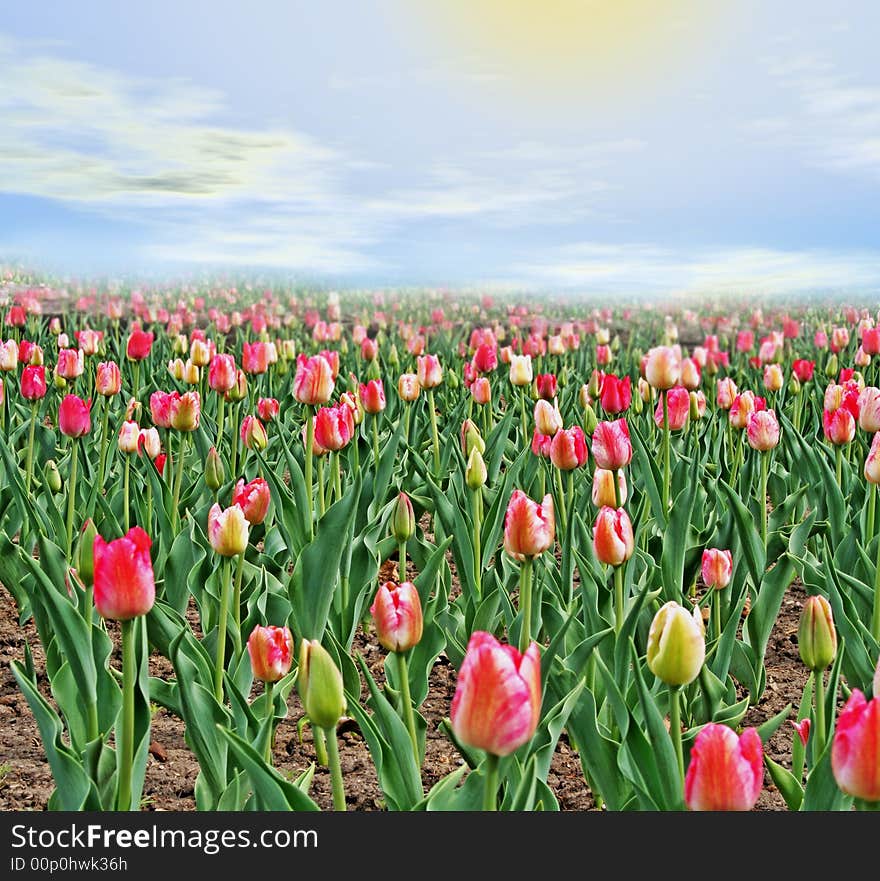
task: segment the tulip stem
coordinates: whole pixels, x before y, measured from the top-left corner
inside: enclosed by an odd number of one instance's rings
[[[525,387],[521,385],[520,390],[521,416],[521,421],[522,443],[528,445],[528,430],[527,409]]]
[[[562,478],[562,474],[560,469],[554,467],[555,475],[555,481],[559,499],[560,523],[562,530],[565,535],[567,519],[566,498]]]
[[[134,739],[135,705],[135,686],[137,671],[134,640],[135,636],[134,628],[138,619],[134,618],[121,622],[123,669],[122,727],[119,738],[119,774],[117,810],[131,811],[131,780]]]
[[[272,766],[272,748],[274,733],[274,682],[265,682],[266,716],[269,722],[269,728],[265,751],[265,759],[268,765]]]
[[[380,459],[379,450],[379,430],[378,426],[379,414],[374,414],[371,420],[374,467],[374,472],[378,481],[379,463]]]
[[[434,388],[428,390],[428,398],[432,432],[433,454],[434,471],[435,476],[439,476],[440,470],[440,457],[439,442],[434,395]]]
[[[327,749],[331,774],[331,779],[334,811],[346,812],[346,803],[342,773],[338,747],[336,726],[326,729]]]
[[[313,463],[312,463],[314,444],[314,424],[312,416],[311,408],[308,404],[306,407],[306,441],[305,466],[305,475],[310,538],[314,539],[313,504],[312,494],[313,492]]]
[[[842,489],[841,483],[842,477],[842,446],[838,444],[835,448],[836,483]]]
[[[620,633],[624,622],[625,616],[623,565],[614,566],[615,613],[615,633]]]
[[[237,403],[233,410],[233,422],[230,463],[231,465],[230,474],[234,481],[238,475],[238,447],[239,439],[238,416],[240,412],[240,404]]]
[[[327,767],[329,763],[325,733],[323,729],[312,726],[315,751],[318,764],[323,767]]]
[[[324,457],[319,455],[317,463],[318,502],[318,509],[319,519],[324,516],[326,509],[325,489],[324,480]]]
[[[104,397],[104,411],[101,417],[101,456],[98,466],[98,492],[102,492],[104,488],[104,474],[107,467],[107,446],[109,426],[110,416],[110,398]]]
[[[231,584],[231,568],[229,558],[224,558],[221,574],[221,588],[220,605],[215,658],[214,681],[214,694],[218,703],[223,704],[223,676],[225,664],[226,636]]]
[[[875,570],[875,579],[872,616],[871,629],[871,633],[875,640],[880,644],[880,540],[878,542],[876,567]]]
[[[716,588],[712,588],[713,592],[712,603],[712,608],[713,622],[716,638],[720,640],[722,633],[721,604],[721,592]]]
[[[664,467],[663,502],[664,510],[664,518],[668,515],[670,499],[671,466],[670,453],[670,437],[668,403],[668,390],[661,391],[663,410],[663,445]]]
[[[221,453],[225,424],[225,393],[221,393],[219,396],[219,406],[216,445],[218,453]]]
[[[761,478],[760,482],[761,504],[762,517],[761,528],[761,534],[763,547],[766,555],[767,547],[768,520],[767,497],[767,487],[769,451],[761,451]]]
[[[498,769],[499,757],[491,753],[487,753],[485,763],[485,783],[483,803],[483,811],[493,812],[497,811]]]
[[[619,510],[622,506],[622,501],[619,480],[619,470],[615,468],[612,472],[612,480],[614,488],[615,500],[615,508]]]
[[[816,725],[813,737],[813,765],[815,766],[822,754],[825,744],[825,716],[824,673],[821,669],[813,672],[815,684]]]
[[[130,453],[125,456],[123,497],[124,501],[124,530],[127,532],[129,528],[130,516],[129,498],[130,476]]]
[[[336,502],[342,500],[342,492],[340,466],[340,453],[338,452],[332,456],[331,471]]]
[[[176,534],[179,524],[179,504],[181,492],[186,444],[186,434],[181,431],[176,473],[174,484],[172,507],[172,531]]]
[[[405,653],[394,652],[398,668],[398,677],[400,681],[401,700],[404,719],[412,744],[416,767],[421,766],[418,742],[408,676],[408,666]]]
[[[474,564],[474,581],[476,601],[480,602],[482,591],[482,543],[481,539],[483,511],[482,488],[478,488],[472,492],[473,508],[473,542]]]
[[[680,686],[669,686],[670,698],[670,734],[676,755],[680,779],[683,785],[684,779],[684,767],[682,743],[681,728],[680,705]]]
[[[407,543],[406,540],[399,542],[398,553],[398,578],[401,583],[409,579],[406,578],[407,573],[406,569],[407,565]]]
[[[869,481],[869,493],[866,526],[866,533],[864,537],[864,541],[866,548],[874,536],[874,531],[876,504],[877,487],[875,483]]]
[[[237,556],[235,581],[232,605],[233,617],[238,633],[235,637],[236,641],[240,643],[240,622],[241,616],[240,612],[242,579],[245,559],[245,553],[243,552]]]
[[[66,545],[67,559],[71,559],[73,524],[75,509],[76,485],[77,481],[78,461],[78,438],[71,438],[71,461],[68,493]]]
[[[26,464],[26,479],[25,488],[27,492],[30,492],[33,472],[33,456],[35,437],[35,432],[38,415],[37,413],[39,404],[39,401],[31,401],[31,416]]]
[[[522,562],[520,580],[519,606],[522,613],[522,620],[519,643],[519,652],[525,652],[528,648],[531,641],[532,581],[532,575],[533,561],[531,557],[526,556]]]

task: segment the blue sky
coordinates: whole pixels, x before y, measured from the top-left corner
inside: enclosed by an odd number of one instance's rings
[[[810,0],[377,0],[373,2],[152,2],[146,5],[104,2],[9,4],[0,13],[0,255],[63,271],[185,273],[195,266],[272,269],[334,284],[432,284],[603,293],[870,291],[880,289],[880,65],[875,61],[880,5],[870,0],[821,3]]]

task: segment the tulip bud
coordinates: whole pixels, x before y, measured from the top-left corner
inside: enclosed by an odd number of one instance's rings
[[[485,443],[475,423],[471,419],[466,419],[462,425],[460,435],[460,440],[462,452],[465,457],[469,457],[472,449],[478,449],[481,454],[485,452]]]
[[[796,377],[793,373],[789,381],[788,390],[789,395],[796,395],[800,394],[801,390],[801,384],[797,376]]]
[[[588,404],[584,408],[583,425],[585,433],[591,435],[595,430],[598,424],[598,418],[592,406]]]
[[[93,520],[89,517],[83,526],[80,536],[76,555],[77,567],[77,573],[80,580],[86,587],[92,587],[94,576],[94,539],[98,533]]]
[[[600,396],[602,381],[600,371],[593,369],[589,382],[587,386],[587,391],[591,399],[596,399]]]
[[[423,628],[423,614],[419,595],[414,583],[404,582],[398,585],[388,582],[379,586],[374,602],[370,609],[380,644],[389,651],[401,653],[409,650],[421,640]]]
[[[400,360],[396,345],[392,345],[388,353],[387,362],[390,368],[396,372],[400,364]]]
[[[265,428],[259,418],[249,415],[247,415],[242,422],[240,430],[240,438],[245,447],[250,450],[264,450],[268,444],[268,437]]]
[[[232,402],[239,402],[244,399],[247,395],[248,386],[247,377],[243,370],[237,368],[236,375],[236,380],[234,385],[226,393],[227,399]]]
[[[301,641],[297,682],[297,686],[303,705],[312,725],[322,729],[332,729],[337,725],[346,708],[342,675],[329,654],[317,640],[305,640]]]
[[[391,526],[392,535],[398,543],[409,541],[415,533],[415,516],[411,500],[405,492],[400,492],[396,502]]]
[[[225,468],[221,458],[215,447],[212,446],[206,458],[204,474],[205,482],[209,489],[216,492],[222,486],[225,481]]]
[[[835,377],[838,371],[838,359],[836,354],[832,354],[826,363],[825,370],[825,375],[831,378]]]
[[[836,655],[837,639],[831,608],[826,598],[820,595],[809,596],[803,608],[798,631],[798,646],[801,659],[807,668],[814,672],[822,671],[831,665]]]
[[[480,489],[487,482],[487,468],[479,448],[475,446],[471,450],[466,469],[466,481],[468,488],[475,491]]]
[[[44,477],[47,485],[50,491],[57,494],[62,490],[62,479],[55,460],[48,460],[44,467]]]
[[[247,649],[251,662],[254,677],[264,682],[277,682],[289,672],[292,663],[293,645],[293,638],[289,628],[272,626],[264,627],[257,624],[247,642]]]
[[[208,537],[214,551],[223,556],[231,557],[244,553],[247,547],[249,534],[249,525],[242,510],[238,505],[233,505],[223,511],[216,502],[211,508],[208,515]]]
[[[668,601],[656,614],[650,626],[647,647],[647,660],[649,668],[661,681],[671,686],[687,685],[695,679],[699,673],[705,658],[705,644],[704,629],[700,609],[695,607],[693,615],[674,601]]]

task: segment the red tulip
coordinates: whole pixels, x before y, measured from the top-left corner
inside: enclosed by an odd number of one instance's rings
[[[548,493],[540,504],[532,500],[519,489],[513,491],[505,516],[504,533],[504,550],[518,560],[536,556],[552,547],[555,535],[555,520],[552,496]]]
[[[67,394],[59,406],[59,414],[58,421],[61,432],[67,436],[78,438],[88,434],[91,428],[90,413],[91,399],[84,401],[76,395]]]
[[[450,715],[452,728],[458,740],[470,747],[480,749],[497,756],[508,756],[532,738],[540,718],[541,698],[540,653],[534,641],[523,655],[513,647],[501,644],[489,633],[477,631],[472,634],[458,677]]]
[[[315,441],[322,449],[330,451],[337,451],[345,447],[350,441],[354,433],[354,422],[350,408],[344,405],[338,405],[331,407],[324,407],[318,410],[315,421]]]
[[[252,375],[265,373],[268,369],[269,361],[269,352],[266,342],[258,341],[253,343],[243,343],[242,352],[242,368],[246,374]]]
[[[211,389],[220,394],[224,394],[235,386],[237,370],[234,357],[229,354],[216,354],[210,361],[208,376],[208,383]]]
[[[807,382],[812,379],[815,367],[815,362],[803,359],[797,359],[792,364],[792,371],[799,381],[803,383]]]
[[[17,327],[23,327],[26,322],[26,314],[24,308],[19,305],[13,305],[9,310],[7,314],[5,323]]]
[[[873,327],[864,329],[862,336],[862,342],[861,346],[865,353],[869,355],[873,355],[880,354],[880,327]]]
[[[398,585],[390,582],[380,585],[370,610],[376,629],[378,641],[387,650],[395,652],[406,652],[421,640],[423,627],[423,616],[419,594],[414,584],[410,582],[404,582]]]
[[[755,728],[748,728],[739,736],[727,726],[709,722],[700,730],[691,749],[690,761],[685,780],[685,801],[691,811],[747,811],[753,808],[759,796],[763,781],[763,749],[760,736]]]
[[[867,802],[880,802],[880,695],[876,695],[869,702],[858,688],[854,688],[844,708],[839,715],[832,745],[832,770],[837,784],[843,792]]]
[[[488,373],[493,372],[496,368],[498,363],[497,346],[494,344],[483,343],[477,347],[472,360],[473,367],[480,373]]]
[[[855,433],[855,421],[851,412],[843,406],[833,411],[823,410],[823,431],[826,439],[835,445],[842,445],[847,444],[853,440]]]
[[[241,508],[248,522],[252,525],[257,525],[263,522],[267,514],[271,498],[269,486],[263,478],[256,478],[246,484],[242,478],[237,483],[233,496],[233,503]]]
[[[557,377],[550,372],[545,374],[538,374],[536,378],[536,388],[538,397],[546,401],[552,401],[557,393]]]
[[[22,397],[28,400],[39,400],[45,396],[47,389],[44,366],[35,366],[29,365],[24,368],[21,378],[21,391]]]
[[[631,521],[624,508],[615,509],[607,506],[600,509],[593,528],[594,538],[593,542],[595,555],[599,561],[608,565],[619,566],[631,557],[634,549],[634,539]]]
[[[256,625],[247,642],[247,649],[250,659],[254,677],[264,682],[271,683],[277,682],[289,672],[292,663],[294,642],[289,627],[265,626]]]
[[[155,596],[154,576],[150,555],[151,539],[141,527],[135,526],[122,538],[107,542],[99,535],[95,536],[93,544],[94,572],[94,600],[97,611],[104,618],[124,621],[148,613],[154,604]]]
[[[360,399],[365,411],[370,414],[375,415],[383,411],[386,407],[386,401],[383,384],[381,379],[374,379],[365,384],[361,384],[359,389],[360,395]]]
[[[626,419],[622,418],[611,422],[599,422],[592,435],[592,451],[597,467],[609,470],[617,470],[628,465],[632,458],[633,451]]]
[[[666,390],[668,425],[669,430],[675,431],[683,429],[687,424],[690,408],[690,398],[687,389],[681,386],[677,386]],[[656,407],[654,416],[657,426],[664,427],[664,413],[662,399]]]
[[[260,419],[265,423],[271,422],[278,417],[280,410],[279,400],[272,398],[259,398],[257,406],[257,413]]]
[[[550,458],[553,464],[561,470],[569,471],[581,466],[587,461],[588,453],[584,432],[578,425],[568,429],[560,429],[554,436],[550,445]]]
[[[736,350],[740,353],[748,353],[754,348],[754,333],[751,331],[741,331],[737,333],[736,342]]]
[[[300,355],[297,361],[297,369],[294,381],[294,395],[300,403],[312,405],[324,404],[330,399],[334,386],[334,381],[331,365],[321,354],[310,358]]]
[[[136,327],[131,333],[127,341],[126,354],[129,359],[137,361],[143,360],[149,356],[154,339],[154,334],[151,332],[145,332]]]
[[[722,589],[729,584],[732,576],[732,555],[730,550],[723,550],[715,548],[708,548],[703,551],[701,567],[703,581],[706,586],[711,588]]]
[[[552,443],[552,436],[542,434],[535,428],[533,435],[531,446],[531,450],[533,454],[540,457],[549,458],[550,454],[550,447]]]
[[[602,381],[601,386],[600,402],[603,410],[608,414],[615,415],[622,413],[630,407],[632,394],[631,387],[631,379],[629,375],[619,378],[613,374],[607,374]]]
[[[804,747],[806,747],[809,739],[809,735],[811,727],[811,719],[808,717],[800,721],[788,720],[796,732]]]

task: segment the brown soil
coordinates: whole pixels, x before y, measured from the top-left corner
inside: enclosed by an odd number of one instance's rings
[[[23,658],[25,641],[29,642],[43,694],[50,697],[44,672],[44,656],[32,622],[19,628],[15,603],[5,589],[0,589],[0,784],[0,810],[44,810],[54,785],[33,716],[11,673],[9,661]],[[160,708],[153,719],[151,749],[144,790],[145,810],[195,810],[193,789],[199,766],[184,742],[182,721]],[[749,710],[743,724],[759,724],[779,712],[787,703],[798,704],[807,675],[797,655],[796,632],[804,593],[794,584],[785,598],[767,650],[767,689],[761,702]],[[442,655],[431,674],[429,694],[421,710],[428,722],[428,737],[423,776],[426,791],[463,761],[437,726],[449,712],[455,685],[455,671]],[[349,810],[382,810],[383,799],[366,745],[353,720],[340,724],[340,751]],[[592,795],[584,780],[579,761],[563,731],[547,780],[563,811],[595,810]],[[303,713],[295,689],[289,699],[289,716],[278,726],[274,754],[275,767],[284,774],[295,776],[316,760],[309,727],[304,728],[301,743],[296,726]],[[371,636],[358,635],[355,646],[380,682],[385,653]],[[786,725],[771,739],[767,754],[784,765],[790,766],[792,728]],[[318,766],[310,793],[322,809],[331,809],[330,772]],[[784,802],[765,774],[765,786],[758,803],[758,810],[785,810]],[[150,661],[153,675],[172,675],[169,662],[157,656]]]

